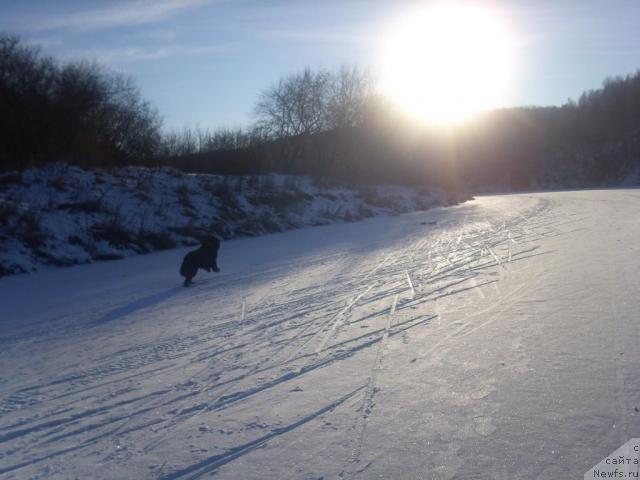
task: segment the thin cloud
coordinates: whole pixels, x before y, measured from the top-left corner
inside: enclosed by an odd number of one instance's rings
[[[31,22],[28,28],[32,30],[51,30],[68,29],[84,31],[154,23],[171,17],[189,9],[200,7],[210,2],[210,0],[160,0],[156,1],[142,0],[136,0],[125,3],[121,3],[108,8],[56,15]]]
[[[156,60],[178,55],[201,55],[223,53],[229,51],[233,46],[230,44],[219,44],[217,45],[196,46],[190,45],[175,45],[157,48],[134,47],[129,47],[109,49],[98,49],[67,51],[63,56],[67,58],[90,58],[95,59],[102,63],[111,64],[122,64],[132,62]]]
[[[265,38],[271,38],[279,40],[315,43],[330,43],[369,44],[376,43],[379,38],[373,35],[369,35],[340,32],[328,32],[324,30],[317,30],[306,29],[304,30],[263,30],[260,34]]]
[[[126,38],[140,40],[147,40],[165,42],[172,42],[176,40],[178,36],[178,32],[172,29],[160,30],[141,29],[130,32],[126,36]]]
[[[44,49],[50,49],[55,47],[59,47],[63,45],[63,42],[61,38],[53,37],[40,37],[36,38],[25,39],[24,43],[31,46]]]

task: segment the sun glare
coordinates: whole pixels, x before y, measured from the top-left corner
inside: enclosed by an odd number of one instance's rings
[[[395,102],[418,120],[442,125],[454,123],[468,118],[474,114],[500,105],[504,99],[512,69],[511,48],[513,41],[506,27],[495,11],[474,4],[444,3],[415,10],[399,20],[388,37],[382,68],[382,90]]]

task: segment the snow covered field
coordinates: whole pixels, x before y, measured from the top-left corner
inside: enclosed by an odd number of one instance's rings
[[[109,170],[87,170],[66,164],[52,164],[41,168],[0,174],[0,276],[35,271],[47,266],[64,266],[123,258],[153,251],[197,245],[201,239],[213,233],[224,239],[246,236],[256,236],[303,227],[355,221],[375,216],[404,213],[467,200],[465,193],[456,198],[437,188],[415,188],[392,185],[344,185],[302,176],[280,175],[223,176],[203,174],[187,174],[174,169],[131,167]]]
[[[640,436],[640,242],[640,190],[622,189],[481,197],[460,206],[224,242],[219,256],[220,274],[199,273],[193,288],[183,289],[177,270],[184,249],[0,279],[0,478],[188,479],[193,478],[250,479],[575,479],[630,438]]]

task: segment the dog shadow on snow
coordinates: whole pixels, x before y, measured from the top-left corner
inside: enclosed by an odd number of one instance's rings
[[[173,297],[180,292],[185,290],[183,286],[177,286],[172,288],[147,296],[138,299],[126,304],[113,309],[109,311],[94,323],[100,324],[110,322],[134,313],[138,311],[166,301]]]
[[[132,301],[124,305],[115,308],[109,311],[96,321],[95,324],[101,324],[111,322],[127,316],[149,307],[165,302],[181,294],[191,295],[190,289],[186,289],[182,284]],[[204,278],[195,283],[193,288],[197,288],[197,286],[206,285],[215,287],[219,283],[210,278]]]

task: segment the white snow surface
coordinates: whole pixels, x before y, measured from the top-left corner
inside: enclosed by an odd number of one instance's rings
[[[223,243],[219,255],[220,274],[200,272],[193,287],[184,289],[177,271],[184,249],[0,279],[0,479],[196,479],[544,479],[577,478],[632,437],[640,437],[640,280],[640,190],[621,189],[479,197],[462,205],[352,223],[313,227]]]

